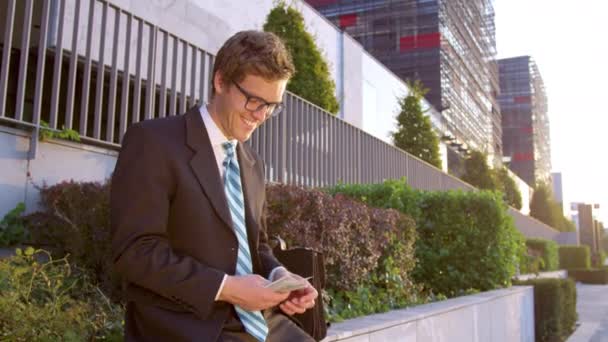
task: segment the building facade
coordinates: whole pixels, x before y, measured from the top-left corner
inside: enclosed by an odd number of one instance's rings
[[[492,160],[500,162],[502,155],[502,138],[500,113],[496,100],[498,89],[498,72],[495,58],[496,52],[493,4],[491,0],[467,1],[376,0],[372,1],[348,0],[306,0],[330,20],[362,44],[364,48],[402,79],[420,79],[429,91],[426,96],[427,100],[441,112],[448,133],[446,138],[455,140],[461,151],[471,148],[486,152]]]
[[[509,167],[533,188],[537,182],[543,182],[550,185],[551,179],[551,158],[549,121],[547,105],[547,97],[541,75],[535,61],[529,56],[522,56],[499,60],[500,90],[499,101],[502,113],[503,155],[510,160]]]

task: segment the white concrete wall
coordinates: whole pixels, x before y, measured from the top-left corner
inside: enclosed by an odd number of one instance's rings
[[[490,341],[495,342],[534,342],[534,294],[532,286],[518,286],[511,288],[485,292],[395,311],[353,319],[332,325],[324,341],[365,342],[388,341],[402,341],[431,342],[439,341],[478,342]]]
[[[38,208],[39,194],[36,188],[45,184],[51,185],[72,179],[76,181],[104,181],[110,176],[114,168],[117,156],[116,151],[60,140],[54,140],[40,143],[37,158],[32,160],[28,160],[28,152],[30,148],[30,137],[29,132],[0,126],[0,219],[20,202],[25,202],[28,213],[34,211]]]

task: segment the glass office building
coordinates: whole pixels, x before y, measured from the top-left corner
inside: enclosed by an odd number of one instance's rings
[[[533,187],[538,180],[550,185],[551,179],[551,160],[549,120],[547,112],[547,98],[543,81],[536,64],[530,56],[512,57],[498,60],[500,80],[500,91],[499,101],[502,113],[503,151],[504,156],[510,158],[509,168],[529,185]]]
[[[456,146],[472,148],[487,152],[495,160],[500,160],[502,155],[501,120],[496,98],[498,91],[498,71],[495,57],[496,51],[493,0],[467,1],[427,0],[306,0],[309,4],[363,45],[365,49],[402,79],[420,79],[429,90],[426,96],[430,103],[442,113],[442,119],[448,133],[446,138],[456,138]]]

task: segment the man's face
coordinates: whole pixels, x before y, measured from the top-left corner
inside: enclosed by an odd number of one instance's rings
[[[236,139],[240,142],[244,142],[249,139],[254,130],[266,120],[267,116],[267,106],[262,105],[264,102],[269,103],[278,103],[282,101],[283,94],[286,88],[287,80],[281,80],[269,81],[259,76],[251,75],[247,75],[242,82],[235,83],[223,81],[218,74],[214,80],[216,88],[214,100],[214,105],[215,113],[211,113],[216,123],[228,139]],[[249,110],[257,107],[262,107],[257,110]],[[248,97],[249,95],[249,102],[247,105]]]

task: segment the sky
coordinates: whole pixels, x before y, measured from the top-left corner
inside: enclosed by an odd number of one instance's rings
[[[496,17],[496,38],[498,58],[528,55],[533,57],[543,78],[548,98],[548,112],[550,123],[552,172],[562,172],[564,201],[569,202],[599,203],[601,207],[598,213],[601,221],[608,227],[608,15],[608,0],[580,0],[576,1],[552,0],[495,0],[494,6]]]

